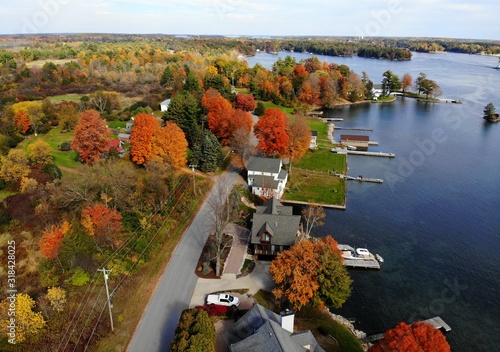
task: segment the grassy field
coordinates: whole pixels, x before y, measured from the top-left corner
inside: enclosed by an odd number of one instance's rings
[[[54,63],[56,65],[63,65],[69,62],[75,61],[77,60],[71,59],[49,59],[45,60],[38,60],[26,63],[26,65],[28,68],[37,67],[41,67],[47,63],[50,62]]]
[[[346,155],[333,153],[328,149],[319,149],[315,150],[308,150],[299,162],[294,163],[292,166],[292,173],[294,168],[298,168],[303,170],[311,170],[323,172],[335,171],[341,173],[345,173],[346,169]]]
[[[269,108],[277,108],[288,114],[290,114],[292,113],[294,109],[292,108],[286,107],[279,105],[277,105],[269,101],[265,102],[263,100],[263,104],[266,109]]]
[[[283,196],[283,200],[318,203],[328,205],[344,205],[345,195],[345,180],[341,179],[337,177],[324,174],[315,174],[302,172],[295,170],[289,177],[287,185],[288,189]]]
[[[63,101],[70,101],[79,103],[81,98],[84,95],[78,94],[63,94],[65,95],[61,95],[50,97],[48,97],[48,99],[51,103],[56,104],[60,103]]]
[[[32,136],[24,141],[21,145],[22,148],[26,148],[30,144],[39,139],[43,140],[51,146],[52,150],[51,154],[54,158],[54,163],[58,166],[75,169],[80,164],[77,159],[77,153],[73,151],[64,152],[59,150],[59,145],[64,142],[70,142],[74,137],[74,131],[69,132],[61,133],[61,128],[57,127],[52,129],[46,134],[40,134],[37,136]]]

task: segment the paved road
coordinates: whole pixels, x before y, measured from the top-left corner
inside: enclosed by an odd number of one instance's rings
[[[169,263],[161,277],[154,293],[144,312],[133,337],[128,347],[128,352],[158,352],[169,351],[180,316],[183,310],[188,308],[196,285],[197,279],[195,272],[198,259],[201,252],[211,230],[210,219],[210,207],[205,202],[178,244]],[[224,182],[224,189],[230,189],[240,176],[236,172],[230,171],[220,178],[217,182]],[[210,194],[218,190],[215,185]]]

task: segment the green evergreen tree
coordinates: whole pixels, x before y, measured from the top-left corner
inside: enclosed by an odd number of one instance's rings
[[[256,107],[254,111],[255,115],[260,116],[262,116],[264,114],[265,108],[263,102],[259,101],[258,101],[256,105]]]
[[[170,351],[175,352],[215,352],[215,346],[216,334],[215,327],[208,314],[206,311],[194,308],[183,311],[180,318],[179,323],[176,329],[174,339],[171,345]]]
[[[160,84],[165,87],[168,88],[172,86],[174,78],[174,75],[170,67],[171,66],[167,66],[164,71],[160,81]]]
[[[223,160],[222,148],[217,138],[210,131],[205,129],[205,130],[199,132],[194,141],[194,145],[191,149],[191,156],[189,160],[190,164],[198,165],[198,169],[204,172],[214,172]]]
[[[176,123],[184,132],[188,141],[190,147],[192,147],[194,142],[194,138],[197,134],[199,129],[200,106],[199,102],[190,92],[182,91],[173,97],[169,105],[168,110],[164,113],[163,118],[164,121],[171,121]]]
[[[495,114],[496,108],[493,103],[489,102],[485,107],[483,111],[484,112],[484,116],[490,116],[494,114]]]
[[[184,85],[184,90],[195,93],[200,92],[201,90],[199,83],[198,78],[194,73],[190,71],[187,75]]]

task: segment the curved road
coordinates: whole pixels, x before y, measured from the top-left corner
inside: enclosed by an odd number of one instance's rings
[[[206,200],[210,198],[214,192],[220,189],[215,184],[210,193],[192,222],[183,235],[158,283],[155,291],[144,312],[128,347],[127,352],[158,352],[169,351],[180,316],[183,310],[188,308],[197,282],[197,277],[195,272],[198,259],[211,230],[210,209]],[[231,189],[239,177],[236,171],[232,170],[219,177],[216,183],[223,182],[226,190]]]

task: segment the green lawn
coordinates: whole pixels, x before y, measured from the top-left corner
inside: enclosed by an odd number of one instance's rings
[[[279,105],[277,105],[269,101],[265,102],[264,100],[263,103],[263,104],[266,109],[269,108],[277,108],[281,110],[287,114],[292,114],[292,113],[294,109],[290,107],[286,107]]]
[[[324,172],[335,171],[341,173],[345,173],[346,169],[346,155],[333,153],[328,149],[324,148],[326,149],[308,150],[299,162],[294,163],[292,166],[292,173],[294,168],[299,168],[305,170],[312,170]]]
[[[111,122],[108,122],[108,127],[114,129],[124,128],[126,127],[126,123],[125,121],[115,120]]]
[[[56,104],[60,103],[63,101],[71,101],[79,103],[80,102],[80,98],[84,95],[78,94],[64,94],[66,95],[61,95],[50,97],[48,98],[51,103]]]
[[[80,163],[76,159],[78,154],[74,151],[63,152],[59,150],[59,145],[64,142],[70,142],[74,137],[74,131],[69,132],[61,133],[61,128],[57,127],[52,129],[45,134],[40,134],[37,136],[32,136],[26,140],[22,144],[22,148],[26,148],[30,144],[39,139],[43,140],[51,146],[52,150],[51,154],[54,158],[54,163],[59,166],[75,169]]]
[[[295,170],[289,177],[287,184],[287,190],[283,195],[283,200],[318,203],[328,205],[345,205],[345,180],[341,179],[337,177],[325,174],[316,174],[303,172]]]

